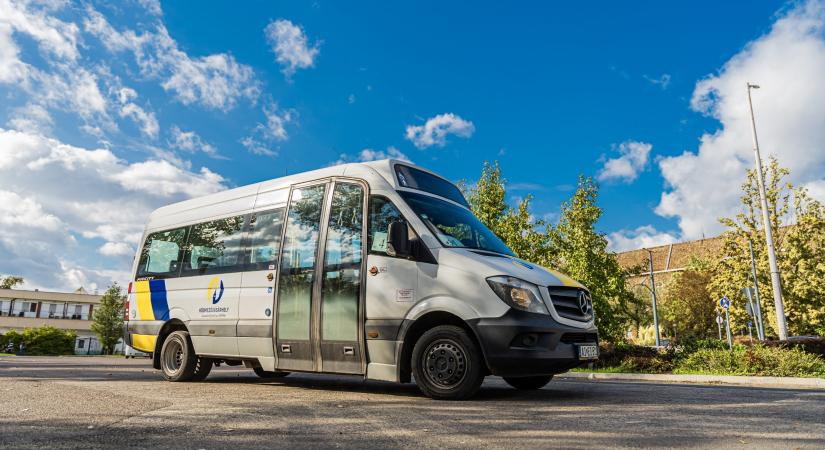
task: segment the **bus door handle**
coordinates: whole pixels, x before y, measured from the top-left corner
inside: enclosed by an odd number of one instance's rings
[[[354,348],[350,346],[346,346],[344,347],[343,348],[343,354],[346,355],[354,355]]]
[[[291,346],[288,344],[282,344],[281,347],[281,352],[284,353],[291,353]]]

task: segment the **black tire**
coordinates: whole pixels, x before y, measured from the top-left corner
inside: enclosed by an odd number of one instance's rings
[[[197,360],[195,370],[191,379],[193,381],[203,381],[208,376],[212,369],[214,362],[212,359],[202,357],[198,357]]]
[[[271,371],[265,371],[260,367],[256,367],[252,369],[258,377],[265,379],[269,379],[282,378],[288,376],[291,372]]]
[[[195,353],[189,337],[189,333],[185,331],[175,331],[165,339],[161,350],[160,359],[161,370],[164,378],[168,381],[177,382],[188,381],[192,379],[197,365],[197,357]]]
[[[511,386],[519,390],[537,390],[542,388],[546,385],[553,379],[553,375],[546,375],[544,376],[511,377],[503,377],[504,381]]]
[[[413,348],[411,365],[417,386],[428,397],[441,400],[460,400],[469,398],[477,392],[484,378],[485,370],[483,357],[476,343],[463,328],[451,325],[441,325],[426,331],[418,340]]]

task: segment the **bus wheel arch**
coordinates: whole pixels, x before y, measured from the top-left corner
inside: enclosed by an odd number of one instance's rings
[[[158,334],[152,356],[153,356],[153,367],[156,369],[161,369],[160,355],[163,344],[167,337],[172,333],[176,331],[189,331],[184,323],[184,322],[179,319],[171,319],[164,324]]]
[[[413,350],[416,344],[423,334],[432,328],[443,325],[453,325],[464,329],[474,342],[479,349],[482,355],[484,368],[489,372],[487,368],[486,359],[484,352],[477,335],[470,325],[458,316],[452,313],[444,311],[433,311],[425,314],[413,321],[406,321],[400,332],[400,339],[402,342],[398,355],[398,378],[400,382],[407,383],[411,381],[412,369],[412,362]]]

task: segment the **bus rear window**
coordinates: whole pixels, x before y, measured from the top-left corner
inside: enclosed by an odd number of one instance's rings
[[[426,192],[451,200],[469,208],[469,205],[459,189],[453,184],[441,178],[423,171],[408,166],[397,164],[395,168],[397,179],[400,186],[415,189]]]

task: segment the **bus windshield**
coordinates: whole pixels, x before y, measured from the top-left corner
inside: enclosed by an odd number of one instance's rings
[[[398,191],[401,196],[415,213],[437,237],[442,244],[447,247],[468,248],[489,251],[506,255],[514,256],[513,252],[491,231],[483,224],[468,210],[445,201],[430,196],[404,191]]]

